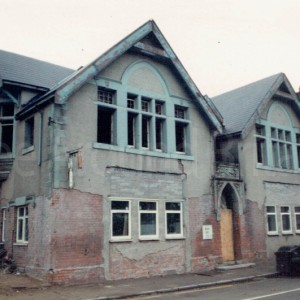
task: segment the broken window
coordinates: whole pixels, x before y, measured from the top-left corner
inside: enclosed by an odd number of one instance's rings
[[[128,146],[133,147],[137,146],[136,145],[136,122],[137,116],[136,114],[128,113],[127,125],[128,145]]]
[[[163,128],[164,120],[156,118],[156,125],[155,123],[156,129],[156,150],[163,150]]]
[[[28,241],[28,206],[24,206],[22,207],[18,207],[17,210],[17,227],[16,242],[19,243],[27,243]]]
[[[165,205],[166,225],[166,237],[169,238],[174,238],[183,237],[183,233],[182,214],[182,203],[180,202],[166,202]]]
[[[157,202],[144,201],[140,201],[139,204],[139,225],[140,223],[139,230],[140,228],[139,233],[140,238],[145,239],[149,239],[158,238],[158,227],[157,223],[158,221],[158,217]]]
[[[6,102],[8,103],[2,103],[0,106],[0,141],[1,143],[0,154],[11,153],[13,148],[13,144],[14,122],[14,104],[12,103]]]
[[[144,112],[150,112],[150,107],[151,99],[143,97],[142,96],[141,103],[141,110]]]
[[[26,148],[30,147],[34,145],[34,117],[28,118],[30,119],[25,120],[25,139],[24,141],[25,145],[25,149]]]
[[[113,144],[114,130],[113,132],[114,126],[114,110],[106,108],[99,106],[98,109],[98,116],[97,137],[97,142],[100,143],[109,144]]]
[[[156,101],[155,104],[155,113],[159,115],[163,115],[164,113],[164,103],[160,101]]]
[[[175,106],[175,118],[184,119],[185,119],[185,108],[179,106]]]
[[[147,149],[149,148],[150,138],[150,119],[148,117],[144,116],[142,118],[142,147]]]
[[[185,120],[187,116],[186,112],[186,108],[181,106],[175,105],[175,109],[174,114],[175,112],[175,118],[180,119],[180,122],[179,120],[175,120],[175,134],[176,148],[176,152],[182,153],[186,153],[187,140],[187,136],[188,122],[184,122],[183,120]]]
[[[265,134],[266,136],[265,127],[265,126],[257,124],[256,125],[256,132],[257,138],[256,136],[257,155],[257,162],[261,164],[266,165],[267,163],[267,158],[266,143],[266,139]]]
[[[126,239],[130,238],[130,201],[121,201],[117,200],[119,201],[111,201],[111,237],[114,239]]]
[[[293,153],[292,149],[291,132],[286,130],[280,129],[271,126],[272,153],[273,155],[273,166],[278,168],[287,169],[293,169]]]
[[[274,206],[266,206],[267,224],[267,230],[268,234],[276,234],[278,233],[277,224],[276,207]]]
[[[282,233],[290,233],[292,232],[291,223],[291,214],[290,207],[288,206],[282,206],[280,207],[281,219]]]

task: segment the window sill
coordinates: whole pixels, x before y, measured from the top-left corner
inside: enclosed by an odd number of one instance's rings
[[[293,235],[293,232],[282,232],[282,235],[286,236],[289,235]]]
[[[177,236],[178,237],[172,237],[168,236],[167,235],[166,240],[183,240],[186,238],[182,236],[181,237]]]
[[[116,145],[97,143],[96,142],[92,145],[94,149],[98,149],[109,150],[127,153],[140,155],[151,156],[161,158],[179,159],[184,160],[194,160],[194,156],[188,155],[184,153],[166,153],[158,150],[154,151],[153,151],[146,149],[137,149],[129,146],[123,147],[121,147]]]
[[[22,155],[25,155],[26,154],[34,151],[34,146],[33,145],[28,147],[23,149],[22,151]]]
[[[17,243],[13,243],[13,246],[28,246],[28,242],[15,242]]]
[[[159,241],[161,240],[157,237],[153,238],[147,238],[139,237],[139,241],[141,242],[154,241]]]
[[[269,171],[285,173],[291,173],[298,174],[300,173],[300,169],[285,169],[277,168],[265,165],[258,163],[257,162],[256,168],[259,169]]]
[[[277,232],[275,233],[267,233],[268,236],[279,236],[279,233]]]
[[[110,241],[108,242],[113,243],[119,243],[120,242],[121,243],[132,242],[132,239],[110,239]]]

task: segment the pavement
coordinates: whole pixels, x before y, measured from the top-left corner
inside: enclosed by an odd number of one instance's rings
[[[275,261],[271,261],[265,263],[244,265],[244,268],[240,268],[235,265],[226,267],[221,270],[213,270],[209,272],[177,275],[158,276],[149,278],[130,279],[113,281],[107,281],[103,284],[96,284],[69,286],[51,286],[44,282],[30,278],[24,275],[8,274],[0,274],[0,299],[43,299],[52,300],[67,299],[90,300],[119,299],[134,298],[133,297],[154,295],[172,292],[231,284],[254,280],[263,277],[272,277],[278,275],[276,271]]]

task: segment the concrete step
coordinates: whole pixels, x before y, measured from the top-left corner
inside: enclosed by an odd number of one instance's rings
[[[237,269],[248,268],[255,267],[256,264],[254,263],[243,263],[231,262],[227,262],[222,264],[217,265],[215,269],[218,270],[224,271],[227,270],[232,270]]]

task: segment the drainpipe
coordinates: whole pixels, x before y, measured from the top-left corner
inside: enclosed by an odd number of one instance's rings
[[[41,166],[42,160],[42,150],[43,134],[43,112],[39,112],[40,117],[39,130],[39,136],[38,153],[38,165]]]

